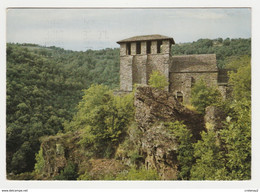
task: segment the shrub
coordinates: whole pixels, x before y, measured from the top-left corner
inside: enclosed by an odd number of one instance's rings
[[[152,87],[157,88],[163,90],[165,87],[169,85],[169,84],[166,77],[158,71],[153,71],[151,75],[150,74],[149,85]]]
[[[193,153],[193,140],[191,131],[182,123],[178,121],[174,121],[176,122],[168,122],[164,124],[169,131],[175,136],[178,143],[177,154],[177,158],[179,163],[178,170],[178,179],[183,180],[189,180],[190,176],[190,171],[191,167],[194,162]]]
[[[70,161],[69,161],[65,168],[61,172],[58,176],[54,177],[54,180],[76,180],[78,176],[77,171],[77,166],[73,163]]]
[[[45,161],[43,155],[43,151],[42,146],[39,151],[36,155],[35,160],[36,158],[35,171],[37,174],[43,173],[42,172],[43,170],[45,165]]]
[[[123,96],[114,96],[112,91],[106,86],[102,85],[93,85],[87,90],[85,90],[85,94],[82,100],[79,104],[77,113],[69,124],[65,125],[67,130],[76,130],[81,129],[84,131],[84,135],[79,143],[89,148],[87,151],[98,157],[111,157],[114,153],[117,146],[123,139],[126,133],[127,127],[133,118],[134,113],[133,98],[133,93]]]
[[[208,87],[204,81],[203,80],[199,80],[201,81],[196,82],[192,88],[191,91],[191,102],[198,112],[204,114],[205,112],[205,108],[208,106],[219,103],[219,102],[221,99],[221,95],[217,88],[213,87]]]

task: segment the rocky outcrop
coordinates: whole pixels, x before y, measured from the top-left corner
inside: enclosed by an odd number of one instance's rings
[[[162,179],[177,179],[177,164],[178,166],[177,158],[176,149],[177,151],[178,144],[175,137],[171,134],[169,132],[164,126],[163,124],[153,124],[149,129],[145,131],[141,140],[142,143],[141,148],[143,155],[144,153],[145,159],[145,165],[147,169],[151,168],[156,169]]]
[[[200,139],[200,133],[204,128],[204,123],[203,116],[195,112],[190,110],[185,107],[179,102],[177,100],[172,93],[147,86],[139,86],[136,90],[134,103],[136,108],[136,112],[135,119],[140,129],[145,132],[152,125],[157,122],[162,122],[177,121],[175,120],[181,121],[191,130],[193,135],[196,139]]]
[[[63,134],[59,134],[59,135],[42,138],[42,142],[41,147],[43,151],[44,162],[44,168],[42,171],[42,176],[37,179],[46,180],[52,179],[56,176],[64,169],[69,162],[71,162],[77,166],[77,171],[79,175],[84,175],[82,174],[88,173],[88,179],[92,180],[103,179],[104,175],[108,175],[115,176],[127,167],[121,162],[114,159],[100,159],[90,158],[86,156],[88,149],[84,148],[79,142],[83,134],[79,131],[74,132],[70,132]]]
[[[145,164],[147,168],[151,167],[156,169],[160,175],[162,179],[177,179],[177,170],[178,164],[176,151],[178,147],[178,144],[174,135],[169,133],[169,131],[164,127],[163,122],[167,122],[182,121],[192,133],[195,139],[199,139],[200,133],[204,128],[203,116],[188,109],[183,106],[171,93],[147,86],[140,86],[136,89],[134,105],[135,103],[136,111],[135,118],[139,129],[143,131],[143,136],[141,139],[141,148],[142,152],[145,156]]]
[[[51,179],[59,174],[61,170],[63,170],[69,161],[73,162],[75,164],[79,165],[85,160],[84,153],[81,146],[77,144],[79,143],[81,133],[79,132],[69,132],[64,134],[59,134],[55,136],[51,136],[43,138],[42,139],[41,147],[43,151],[44,162],[44,168],[42,171],[44,179]]]

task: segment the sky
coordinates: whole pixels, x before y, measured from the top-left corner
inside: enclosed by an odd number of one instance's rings
[[[7,9],[7,42],[18,43],[32,43],[47,46],[55,46],[70,50],[80,51],[84,51],[88,49],[95,49],[114,48],[119,46],[116,42],[120,40],[134,36],[141,35],[159,34],[171,37],[173,37],[176,43],[182,43],[196,41],[201,38],[208,38],[212,39],[219,38],[251,38],[251,8],[199,8],[188,9],[186,8],[176,8],[174,9]]]

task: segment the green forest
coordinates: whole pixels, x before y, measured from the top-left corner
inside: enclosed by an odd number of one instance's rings
[[[138,150],[138,144],[132,142],[131,137],[141,137],[141,133],[137,128],[134,121],[135,110],[133,105],[134,93],[122,96],[113,94],[119,87],[119,48],[75,52],[56,47],[45,47],[33,44],[14,44],[8,43],[6,52],[7,56],[6,91],[6,166],[8,179],[88,180],[160,180],[160,175],[153,169],[145,169],[143,165],[143,155]],[[201,132],[201,139],[197,141],[191,139],[191,134],[181,122],[164,123],[170,133],[174,133],[178,139],[179,145],[177,157],[180,163],[178,167],[178,180],[246,180],[251,179],[251,39],[219,39],[201,39],[191,43],[177,44],[172,47],[172,55],[216,53],[217,57],[217,64],[219,68],[233,69],[229,74],[229,83],[232,87],[231,97],[223,101],[218,91],[213,88],[207,87],[203,81],[196,83],[192,91],[191,101],[193,110],[202,114],[207,106],[212,105],[219,107],[226,116],[222,129],[216,132],[208,124],[207,131]],[[80,157],[68,157],[67,164],[62,166],[55,177],[47,176],[46,169],[43,144],[48,142],[50,138],[55,140],[66,138],[63,142],[71,148],[75,148],[71,143],[73,139],[77,140],[76,145]],[[111,163],[116,168],[103,174],[96,167]],[[122,156],[127,156],[129,163],[125,166],[117,165],[117,158],[122,160]],[[88,160],[85,167],[77,164],[77,158],[84,158]],[[67,153],[63,147],[56,144],[57,153]],[[87,171],[88,164],[92,164],[92,172]]]

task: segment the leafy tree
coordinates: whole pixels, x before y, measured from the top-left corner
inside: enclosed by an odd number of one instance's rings
[[[192,105],[196,108],[197,111],[203,114],[205,113],[205,108],[210,105],[218,103],[221,99],[221,95],[217,88],[212,87],[208,87],[204,81],[203,80],[199,80],[201,81],[196,82],[192,88],[191,91],[191,101]]]
[[[163,89],[161,90],[165,89],[165,87],[169,85],[169,84],[166,77],[158,71],[153,71],[150,76],[149,83],[150,86],[160,89]]]
[[[226,38],[223,42],[224,47],[225,46],[229,46],[230,44],[230,38]]]
[[[105,156],[110,157],[114,152],[115,148],[119,143],[122,139],[126,132],[128,124],[132,120],[133,116],[133,94],[126,95],[122,97],[118,96],[114,96],[111,90],[107,86],[101,85],[93,85],[87,90],[85,90],[85,94],[82,100],[79,104],[77,113],[69,124],[65,125],[67,130],[72,130],[83,129],[85,133],[85,137],[81,140],[81,144],[88,146],[92,149],[96,156]]]
[[[220,136],[226,152],[225,156],[226,164],[226,168],[228,171],[228,179],[237,180],[247,180],[251,178],[251,115],[251,111],[250,102],[239,102],[235,104],[234,109],[237,114],[232,116],[226,124],[224,129],[220,131]]]
[[[176,138],[179,145],[178,144],[177,150],[178,156],[177,154],[177,159],[179,163],[178,170],[178,179],[183,180],[189,180],[190,176],[190,170],[194,162],[193,153],[193,146],[194,140],[191,132],[185,125],[178,121],[174,121],[176,122],[169,122],[165,123],[165,125]]]
[[[225,171],[223,157],[219,144],[218,140],[217,135],[213,130],[209,130],[210,131],[206,132],[203,131],[201,135],[202,139],[196,143],[194,145],[194,156],[196,159],[196,163],[192,166],[191,173],[191,179],[194,180],[211,180],[224,179]]]
[[[240,101],[242,99],[249,101],[251,100],[251,66],[250,57],[248,56],[244,56],[230,62],[228,65],[229,68],[237,70],[235,71],[230,72],[229,77],[230,75],[229,83],[233,90],[232,95],[235,100],[236,98],[236,101]]]

